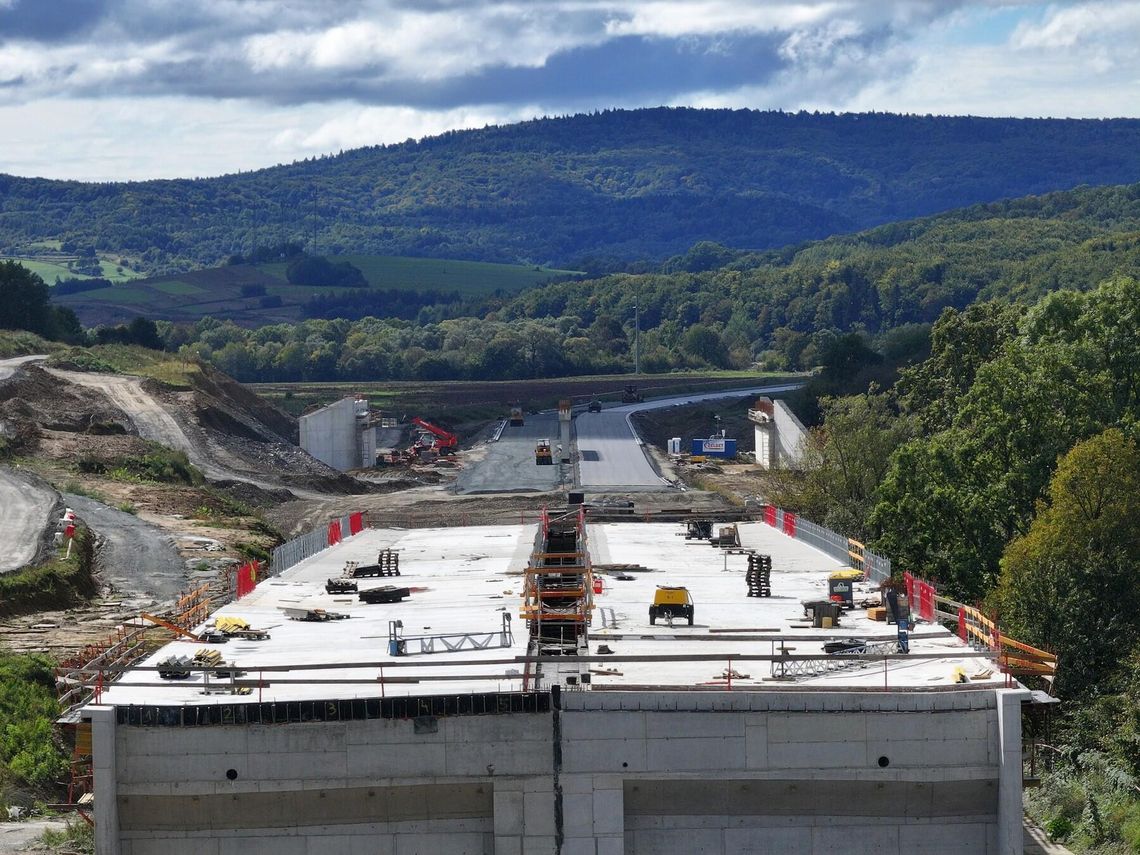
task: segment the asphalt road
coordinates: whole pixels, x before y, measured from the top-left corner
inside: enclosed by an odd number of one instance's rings
[[[757,396],[791,390],[803,384],[782,384],[746,389],[679,396],[607,408],[599,413],[581,413],[575,418],[576,444],[578,459],[578,482],[583,490],[666,488],[668,484],[655,471],[629,420],[633,412],[693,404],[706,401]]]
[[[562,467],[557,464],[549,466],[536,464],[534,456],[535,445],[539,439],[549,439],[557,460],[557,450],[559,425],[556,414],[531,415],[527,414],[521,427],[504,427],[498,441],[488,443],[485,458],[465,468],[460,472],[454,490],[462,494],[530,491],[549,492],[558,488]]]
[[[33,562],[39,552],[44,531],[51,523],[51,513],[58,499],[55,492],[32,481],[25,476],[7,467],[0,467],[0,574],[15,571]]]
[[[187,588],[187,574],[185,563],[178,553],[170,536],[161,529],[131,514],[120,511],[88,498],[72,494],[63,494],[66,502],[98,536],[96,561],[102,582],[113,587],[117,596],[135,603],[141,608],[173,599]]]
[[[575,423],[578,470],[578,482],[583,489],[615,488],[665,488],[669,485],[656,473],[628,421],[628,413],[622,407],[595,413],[582,413],[576,417]]]

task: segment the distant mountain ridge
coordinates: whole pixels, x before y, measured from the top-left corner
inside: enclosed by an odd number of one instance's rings
[[[981,203],[1084,186],[1140,181],[1140,120],[999,119],[868,114],[823,114],[658,108],[599,113],[449,133],[415,142],[361,149],[253,172],[206,179],[97,184],[0,176],[0,250],[16,251],[36,242],[56,240],[136,257],[152,272],[214,264],[231,254],[292,239],[321,254],[370,253],[566,265],[601,270],[636,259],[661,260],[705,240],[747,250],[776,247]]]

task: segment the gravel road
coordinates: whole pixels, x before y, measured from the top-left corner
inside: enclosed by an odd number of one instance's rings
[[[20,366],[30,362],[40,361],[48,358],[44,355],[30,355],[4,359],[0,359],[0,381],[12,376],[18,370]]]
[[[12,572],[32,563],[40,551],[45,531],[52,521],[50,517],[59,497],[54,491],[28,476],[7,467],[0,467],[0,573]]]
[[[113,587],[117,596],[143,608],[172,599],[187,588],[187,571],[171,537],[161,529],[131,514],[120,511],[88,498],[72,494],[63,494],[67,503],[98,536],[97,568],[102,582]]]

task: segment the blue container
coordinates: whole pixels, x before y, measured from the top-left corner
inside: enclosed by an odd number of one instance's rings
[[[737,439],[715,437],[706,439],[694,438],[691,444],[691,454],[717,458],[735,458],[737,453]]]

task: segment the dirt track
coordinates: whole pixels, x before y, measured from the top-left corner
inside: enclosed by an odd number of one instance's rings
[[[71,494],[64,494],[68,504],[98,535],[97,558],[96,564],[101,582],[133,606],[146,608],[173,598],[188,587],[185,563],[177,551],[169,534],[131,514],[114,509],[91,499]]]
[[[0,467],[0,507],[3,523],[0,527],[0,573],[12,572],[32,563],[41,550],[44,533],[51,521],[50,516],[60,496],[40,482],[6,467]]]
[[[134,376],[100,374],[49,369],[50,374],[71,383],[101,392],[119,409],[127,414],[140,436],[186,454],[189,459],[207,478],[217,481],[235,480],[247,482],[268,490],[280,489],[284,485],[300,498],[323,499],[325,494],[266,480],[257,473],[252,473],[233,455],[223,448],[211,446],[207,452],[195,443],[170,412],[143,387],[143,379]],[[218,458],[226,462],[230,468],[217,463]]]

